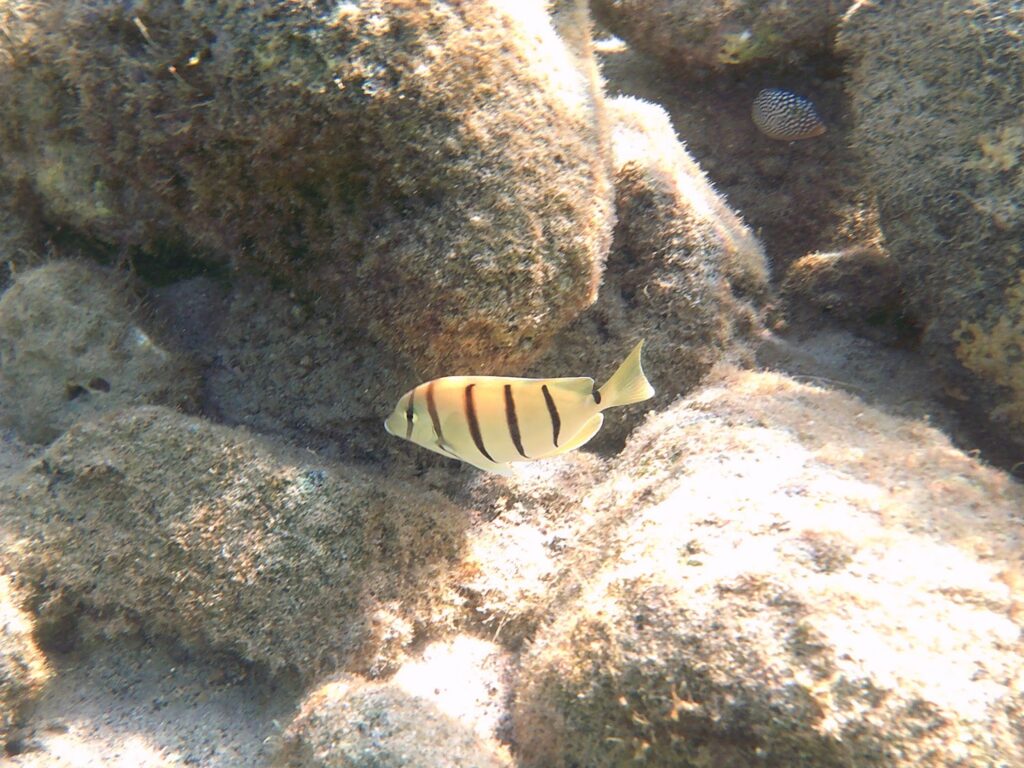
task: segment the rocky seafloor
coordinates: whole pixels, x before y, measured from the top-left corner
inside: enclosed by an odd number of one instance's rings
[[[1016,204],[1024,178],[1022,20],[1000,2],[690,1],[230,2],[0,0],[0,262],[0,764],[23,767],[363,767],[1013,768],[1024,764],[1024,221]],[[606,378],[640,338],[655,398],[607,413],[603,430],[584,449],[493,476],[386,435],[381,423],[401,395],[421,380],[452,373]],[[808,140],[780,141],[757,132],[750,104],[763,87],[787,88],[812,99],[828,130]]]

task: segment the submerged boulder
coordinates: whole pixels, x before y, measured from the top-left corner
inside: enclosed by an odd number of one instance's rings
[[[649,407],[658,407],[695,388],[717,361],[751,362],[751,344],[761,328],[760,313],[769,294],[767,265],[760,243],[718,193],[678,139],[667,115],[659,106],[625,96],[608,101],[618,221],[598,301],[556,339],[554,350],[533,369],[537,375],[554,376],[590,375],[603,384],[637,340],[644,339],[643,366],[657,393],[655,400],[621,413],[610,414],[595,443],[595,447],[619,445]]]
[[[781,292],[787,302],[787,314],[798,323],[815,326],[826,317],[855,330],[860,335],[880,335],[901,316],[903,296],[897,266],[885,249],[877,246],[854,246],[834,251],[810,253],[796,260],[787,268],[781,284]]]
[[[131,295],[123,278],[114,272],[74,261],[56,261],[18,275],[13,285],[0,298],[0,419],[15,428],[23,439],[37,443],[51,442],[77,420],[124,406],[150,403],[184,407],[194,402],[199,376],[189,361],[158,339],[133,307],[139,303]]]
[[[1024,88],[1024,60],[1019,56],[1024,19],[995,0],[975,0],[961,4],[916,1],[862,5],[846,19],[839,40],[850,61],[848,91],[856,121],[851,141],[864,158],[887,246],[900,269],[910,311],[923,325],[925,345],[951,396],[989,423],[977,432],[997,432],[1001,440],[1016,443],[1015,455],[1024,457],[1024,206],[1024,121],[1019,96]]]
[[[942,435],[925,425],[889,417],[846,395],[797,384],[776,374],[734,373],[649,419],[605,473],[605,481],[579,498],[575,514],[548,524],[562,539],[547,577],[549,608],[523,661],[514,718],[519,758],[523,766],[627,766],[637,764],[693,766],[893,766],[1010,765],[1024,760],[1020,712],[1024,702],[1024,592],[1020,566],[1024,490],[1008,477],[953,449]]]
[[[117,411],[76,425],[4,489],[0,504],[21,578],[34,586],[48,623],[73,620],[78,612],[126,621],[153,636],[170,636],[191,647],[227,650],[276,670],[291,668],[305,677],[335,667],[380,672],[410,642],[419,620],[428,621],[440,593],[439,580],[459,549],[466,517],[436,493],[398,483],[381,484],[376,478],[338,466],[325,466],[238,430],[218,426],[156,406]]]
[[[207,258],[262,270],[311,297],[351,304],[364,327],[429,374],[474,367],[501,373],[534,358],[554,333],[594,300],[612,227],[611,191],[596,69],[589,53],[584,0],[562,3],[554,20],[539,0],[517,3],[494,0],[454,4],[410,0],[323,4],[315,2],[197,3],[78,0],[58,6],[34,3],[0,13],[6,34],[0,40],[0,91],[6,107],[0,138],[5,176],[41,204],[47,218],[117,248],[133,247],[150,260],[181,238],[203,249]]]
[[[790,63],[822,53],[830,48],[835,27],[853,0],[761,0],[736,2],[729,0],[591,0],[596,18],[611,31],[637,48],[678,69],[711,68],[751,64]]]
[[[500,768],[511,764],[507,756],[473,732],[471,728],[440,711],[427,700],[410,694],[394,683],[378,682],[342,677],[330,681],[313,690],[302,703],[299,712],[281,737],[281,746],[271,765],[277,768],[442,768]]]

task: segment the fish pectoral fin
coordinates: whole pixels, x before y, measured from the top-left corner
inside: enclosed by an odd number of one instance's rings
[[[581,447],[594,437],[603,424],[604,416],[599,412],[589,419],[583,426],[569,441],[549,452],[532,458],[540,459],[547,458],[563,454]]]

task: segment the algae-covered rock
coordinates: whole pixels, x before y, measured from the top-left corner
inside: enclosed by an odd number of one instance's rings
[[[515,713],[516,742],[522,766],[678,766],[888,768],[1015,765],[1024,761],[1022,633],[1024,608],[1020,560],[1024,490],[1010,478],[958,452],[939,433],[922,424],[889,417],[848,396],[801,385],[774,374],[736,373],[653,417],[636,433],[603,484],[581,500],[577,516],[591,522],[566,533],[546,624],[541,627],[523,663]]]
[[[0,11],[5,33],[0,41],[0,93],[6,106],[0,137],[7,174],[42,201],[48,217],[118,247],[135,246],[152,256],[181,233],[213,255],[245,268],[256,267],[324,302],[353,304],[364,327],[413,360],[426,374],[473,366],[495,372],[521,365],[539,352],[552,335],[594,300],[612,225],[611,196],[595,66],[590,56],[584,0],[563,3],[554,22],[542,2],[487,0],[455,4],[419,0],[346,2],[137,2],[78,0],[62,4],[24,3]]]
[[[643,366],[657,393],[656,399],[625,414],[610,414],[594,446],[619,444],[647,408],[666,404],[695,387],[715,363],[724,358],[738,362],[751,360],[749,345],[761,327],[759,313],[768,294],[767,269],[760,243],[720,196],[678,140],[666,113],[655,105],[631,98],[616,98],[608,102],[615,175],[617,223],[599,300],[557,339],[554,351],[533,371],[544,376],[589,375],[604,381],[638,339],[644,339]]]
[[[10,577],[4,574],[0,579],[0,749],[6,748],[8,741],[24,710],[37,695],[50,674],[46,661],[38,649],[33,636],[34,625],[32,619],[17,604]]]
[[[871,333],[871,329],[890,323],[900,315],[902,308],[902,292],[897,266],[887,252],[881,247],[856,246],[835,251],[809,253],[793,262],[786,271],[781,286],[791,317],[813,321],[814,314],[831,317],[863,333]]]
[[[1024,88],[1024,60],[1020,55],[1024,19],[995,0],[972,0],[966,3],[917,1],[861,5],[845,22],[839,39],[850,60],[848,89],[856,122],[852,141],[864,157],[888,248],[901,269],[910,309],[924,327],[924,342],[952,396],[988,418],[992,429],[1024,451],[1024,228],[1024,123],[1019,96]]]
[[[147,403],[181,406],[189,404],[199,381],[189,362],[161,342],[132,309],[134,302],[117,274],[75,261],[58,261],[24,272],[0,298],[0,417],[29,442],[47,443],[59,435],[78,419],[123,406]]]
[[[685,0],[593,0],[591,4],[596,18],[610,30],[640,50],[657,57],[669,65],[691,69],[695,67],[714,68],[739,65],[774,63],[790,64],[828,50],[841,15],[853,0]]]
[[[437,710],[430,702],[407,693],[393,683],[370,682],[348,677],[342,677],[323,684],[305,699],[299,712],[283,734],[281,747],[273,762],[275,768],[474,768],[497,768],[510,765],[509,760],[475,734],[472,729]]]
[[[458,549],[465,518],[439,495],[395,482],[384,485],[378,479],[343,467],[318,464],[310,454],[292,454],[239,430],[218,426],[156,406],[119,410],[93,421],[79,422],[6,488],[1,510],[22,557],[19,575],[36,586],[40,600],[125,619],[151,634],[176,637],[188,645],[229,650],[275,669],[294,668],[304,676],[334,666],[381,671],[411,638],[419,620],[428,620],[439,593],[436,582]]]

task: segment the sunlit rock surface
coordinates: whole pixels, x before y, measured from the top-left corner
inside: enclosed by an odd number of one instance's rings
[[[624,766],[641,757],[656,765],[993,765],[1021,760],[1021,623],[1024,607],[1019,559],[1024,492],[1012,479],[960,453],[930,427],[884,415],[844,395],[802,385],[774,374],[736,373],[649,419],[606,472],[606,480],[581,498],[574,520],[566,516],[546,615],[523,662],[515,719],[522,765]]]
[[[13,589],[11,577],[0,574],[0,744],[7,745],[18,741],[18,729],[27,715],[27,710],[51,675],[51,671],[33,636],[35,627],[32,616],[23,609],[19,602],[23,596]]]

